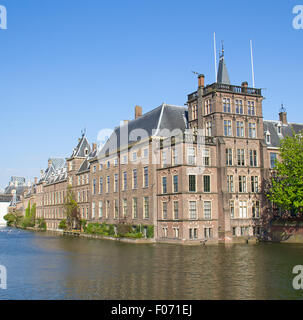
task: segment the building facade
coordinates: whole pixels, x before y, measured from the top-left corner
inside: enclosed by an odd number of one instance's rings
[[[225,243],[241,241],[262,236],[262,214],[266,208],[262,190],[262,182],[267,179],[279,153],[279,140],[286,136],[303,129],[303,125],[288,123],[285,109],[281,109],[278,121],[264,121],[263,116],[263,97],[261,89],[247,87],[248,83],[244,82],[239,86],[231,85],[222,50],[216,84],[205,85],[205,75],[198,75],[198,90],[188,95],[186,107],[164,104],[142,115],[142,108],[136,105],[134,120],[126,121],[115,129],[104,145],[89,144],[84,134],[80,139],[71,156],[65,159],[50,159],[48,167],[26,195],[16,205],[21,208],[26,208],[26,201],[36,202],[37,208],[37,216],[46,220],[48,230],[57,230],[60,222],[65,217],[64,204],[67,186],[70,185],[74,193],[82,219],[96,223],[140,225],[142,233],[146,236],[148,226],[154,226],[154,237],[155,241],[185,243]]]

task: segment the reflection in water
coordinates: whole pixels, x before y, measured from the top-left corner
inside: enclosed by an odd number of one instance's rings
[[[47,233],[35,233],[6,229],[0,231],[0,264],[5,265],[8,271],[8,290],[0,290],[0,299],[200,299],[302,299],[303,293],[292,289],[292,269],[294,265],[303,264],[303,245],[262,244],[254,246],[246,245],[189,247],[170,245],[137,245],[108,241],[92,240],[57,236]]]

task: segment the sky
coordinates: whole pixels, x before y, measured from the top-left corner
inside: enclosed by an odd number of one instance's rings
[[[112,1],[92,0],[0,0],[0,4],[7,8],[7,30],[0,30],[0,106],[1,110],[0,189],[4,188],[12,175],[23,176],[31,180],[47,167],[48,157],[69,157],[84,128],[90,142],[96,141],[99,130],[117,126],[123,119],[134,119],[134,105],[141,105],[145,113],[165,103],[183,106],[189,93],[197,90],[197,79],[191,70],[205,74],[207,84],[215,83],[213,43],[213,33],[216,32],[217,51],[224,40],[226,62],[232,84],[239,85],[245,80],[252,86],[249,42],[253,40],[256,87],[264,89],[263,115],[265,119],[277,120],[282,101],[287,109],[289,122],[303,122],[303,92],[302,88],[303,68],[303,30],[293,29],[293,6],[303,4],[303,0],[264,1],[256,0],[252,1],[224,0],[211,1],[193,0],[121,0]]]

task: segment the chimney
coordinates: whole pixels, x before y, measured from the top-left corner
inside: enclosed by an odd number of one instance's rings
[[[136,119],[142,116],[142,107],[140,106],[135,106],[135,119]]]
[[[35,176],[34,180],[35,186],[38,182],[38,178],[36,177]]]
[[[248,84],[248,83],[246,80],[244,83],[243,81],[241,85],[242,89],[242,92],[247,92]]]
[[[287,125],[288,124],[287,119],[287,112],[284,111],[279,113],[279,118],[280,122],[284,125]]]
[[[48,161],[48,168],[50,168],[52,164],[52,160],[50,158]]]
[[[199,89],[200,87],[204,87],[205,85],[205,76],[202,74],[201,73],[198,77],[198,85]]]
[[[123,120],[123,124],[126,125],[129,123],[129,120]]]
[[[95,151],[97,148],[97,144],[96,143],[92,143],[92,151]]]

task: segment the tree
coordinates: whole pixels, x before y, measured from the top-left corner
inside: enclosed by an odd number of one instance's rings
[[[11,226],[18,227],[20,224],[22,220],[22,216],[20,212],[20,211],[15,210],[13,211],[12,211],[3,217],[7,222],[7,226]]]
[[[281,140],[280,153],[281,160],[275,162],[275,168],[273,172],[267,194],[268,199],[274,203],[279,208],[285,211],[291,212],[293,214],[299,216],[303,213],[303,131],[297,134],[293,132],[293,136],[288,136]]]
[[[68,185],[66,195],[64,207],[66,216],[66,225],[68,230],[72,230],[73,228],[80,229],[80,223],[81,219],[77,202],[76,202],[74,193],[71,185]]]

